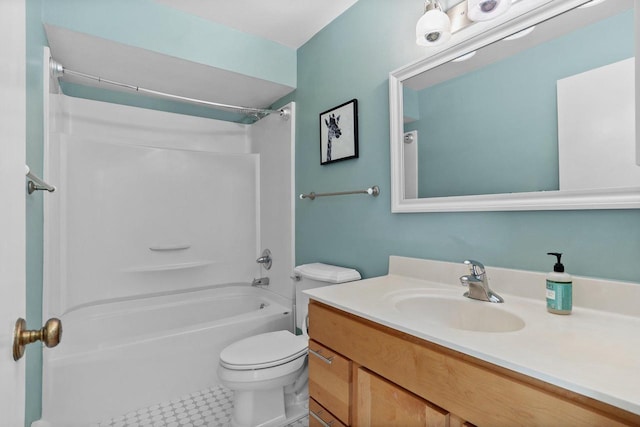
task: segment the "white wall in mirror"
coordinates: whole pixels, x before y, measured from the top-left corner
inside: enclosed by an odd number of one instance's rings
[[[436,134],[425,129],[432,129],[433,122],[420,128],[410,122],[420,121],[420,115],[426,111],[423,105],[416,106],[415,91],[420,91],[425,84],[453,85],[451,76],[463,76],[461,63],[449,63],[449,61],[490,44],[488,51],[498,52],[490,60],[483,50],[472,59],[488,70],[507,50],[514,50],[510,41],[500,41],[505,37],[583,4],[585,0],[560,0],[540,6],[539,2],[517,2],[521,6],[528,6],[508,18],[507,22],[495,22],[492,27],[477,34],[476,23],[453,37],[459,36],[454,45],[435,52],[424,60],[414,63],[390,73],[392,212],[466,211],[566,209],[611,209],[640,207],[640,181],[635,178],[635,171],[628,175],[626,184],[618,179],[614,185],[605,179],[596,185],[571,186],[569,190],[559,184],[559,144],[558,137],[576,139],[557,127],[556,122],[563,117],[556,110],[556,82],[570,81],[566,77],[619,60],[615,55],[594,62],[585,55],[578,62],[585,62],[584,70],[571,63],[551,80],[552,91],[548,91],[553,99],[549,107],[539,108],[550,125],[541,122],[539,116],[537,124],[543,124],[551,129],[539,135],[533,135],[536,131],[536,122],[512,126],[508,148],[514,151],[531,151],[534,141],[543,141],[554,153],[528,154],[514,161],[515,167],[505,168],[506,175],[484,179],[481,168],[499,170],[504,167],[492,165],[493,157],[512,157],[506,152],[483,152],[488,145],[471,130],[471,139],[478,140],[474,149],[478,150],[468,158],[456,158],[457,150],[471,152],[468,148],[450,147],[457,136],[439,135],[449,145],[446,149],[453,160],[445,167],[454,174],[438,173],[428,178],[431,185],[440,178],[447,183],[464,179],[465,172],[471,181],[499,182],[501,185],[490,185],[488,190],[477,190],[467,193],[461,191],[425,193],[422,189],[418,189],[418,198],[413,198],[414,190],[406,192],[410,171],[405,169],[404,159],[406,155],[404,139],[404,132],[421,128],[419,156],[434,155],[423,148],[424,141],[432,141]],[[586,8],[577,9],[578,14],[564,14],[554,20],[562,22],[560,28],[544,28],[534,38],[526,37],[525,45],[530,48],[544,42],[558,44],[557,40],[549,40],[549,34],[574,36],[567,28],[579,20],[584,27],[600,19],[602,12],[625,24],[618,37],[631,39],[626,45],[617,49],[622,58],[633,57],[633,4],[639,0],[610,1],[606,9]],[[635,149],[632,144],[626,150],[626,154],[616,150],[615,156],[600,156],[620,159],[624,157],[628,169],[634,170]],[[624,90],[633,109],[624,106],[627,116],[635,111],[635,91],[632,84],[609,90]],[[555,175],[551,180],[544,178],[539,184],[535,175],[525,175],[525,165],[534,170],[541,169],[543,175]],[[626,138],[635,141],[633,118],[626,117],[623,121],[626,125]],[[496,106],[495,101],[488,101],[486,107],[480,103],[477,114],[489,116]],[[466,108],[463,101],[470,93],[461,90],[457,106],[458,110]],[[517,181],[516,174],[526,185],[522,188],[509,188],[510,181]],[[584,122],[590,119],[577,112],[573,117]],[[608,51],[606,41],[603,37],[599,50]],[[620,120],[621,114],[609,113],[610,120]],[[608,135],[606,145],[612,146],[611,140],[619,137]],[[532,60],[527,59],[537,67],[546,67]],[[456,182],[459,188],[465,189],[466,185]],[[609,19],[609,27],[618,28]],[[617,104],[615,110],[612,105],[610,110],[621,111]],[[417,168],[425,167],[421,159]],[[593,128],[601,129],[600,125],[594,123]],[[558,101],[565,106],[567,101]],[[621,11],[626,14],[617,17]],[[514,131],[520,132],[516,138]],[[538,161],[532,166],[528,163]],[[444,159],[436,158],[436,162]]]
[[[558,116],[559,178],[560,190],[586,190],[594,188],[626,188],[632,182],[640,183],[640,168],[635,162],[635,110],[634,83],[635,60],[630,58],[558,81]],[[579,145],[571,142],[580,141]]]
[[[403,157],[404,179],[404,199],[414,199],[418,197],[418,130],[404,133]]]

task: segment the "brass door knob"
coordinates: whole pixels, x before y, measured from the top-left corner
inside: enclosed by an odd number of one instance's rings
[[[19,318],[16,322],[14,332],[13,353],[13,357],[15,361],[19,360],[24,354],[26,345],[38,341],[42,341],[47,348],[55,347],[60,342],[62,334],[62,325],[60,320],[56,318],[52,318],[47,321],[42,329],[38,330],[26,330],[26,322],[23,318]]]

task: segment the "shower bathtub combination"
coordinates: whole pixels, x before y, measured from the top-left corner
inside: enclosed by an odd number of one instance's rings
[[[181,413],[203,409],[206,399],[228,399],[216,375],[221,349],[239,339],[265,332],[293,329],[293,184],[293,137],[295,104],[289,104],[287,118],[274,114],[249,125],[181,115],[49,94],[45,140],[45,176],[58,190],[45,198],[43,318],[60,317],[64,332],[59,346],[43,351],[42,417],[32,427],[81,427],[110,425],[161,425],[161,405],[181,404],[186,395],[192,400],[193,410],[186,403],[176,410],[174,421],[180,421]],[[268,272],[255,260],[266,247],[273,253],[274,265]],[[254,278],[269,277],[269,286],[250,286]],[[218,425],[199,414],[193,425]],[[134,415],[144,413],[147,421],[134,421]],[[230,413],[227,402],[221,410]]]

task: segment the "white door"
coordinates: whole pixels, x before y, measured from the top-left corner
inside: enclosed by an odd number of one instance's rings
[[[13,360],[12,350],[13,328],[18,317],[25,317],[25,113],[25,0],[1,0],[0,5],[0,53],[4,63],[0,67],[0,425],[10,427],[23,427],[24,420],[25,383],[24,379],[25,365],[24,358],[17,362]]]

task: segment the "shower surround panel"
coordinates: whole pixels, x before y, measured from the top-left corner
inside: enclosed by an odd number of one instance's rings
[[[66,97],[67,132],[59,132],[50,141],[50,168],[48,175],[60,190],[59,196],[51,199],[47,217],[51,231],[60,233],[49,241],[49,253],[58,258],[51,266],[47,289],[50,315],[60,315],[84,306],[126,298],[235,282],[250,282],[257,272],[253,260],[258,249],[258,226],[259,204],[258,183],[259,159],[257,155],[238,150],[246,147],[241,126],[215,121],[222,129],[164,133],[169,125],[165,119],[158,128],[159,117],[143,119],[127,114],[124,125],[108,111],[96,111],[90,116],[91,108],[111,110],[117,106]],[[216,152],[214,143],[207,147],[201,140],[206,139],[239,139],[226,143],[239,145],[236,151]],[[179,116],[174,114],[154,112],[159,116]]]
[[[66,332],[60,345],[43,353],[43,417],[34,427],[81,427],[218,385],[216,370],[220,350],[233,341],[258,333],[292,328],[293,284],[289,277],[293,268],[293,103],[292,120],[286,121],[272,114],[251,126],[98,102],[50,94],[45,149],[45,176],[58,188],[45,203],[45,272],[43,318],[60,317]],[[275,264],[268,273],[255,262],[261,250],[270,247]],[[268,275],[272,282],[267,290],[248,286],[254,278]]]

